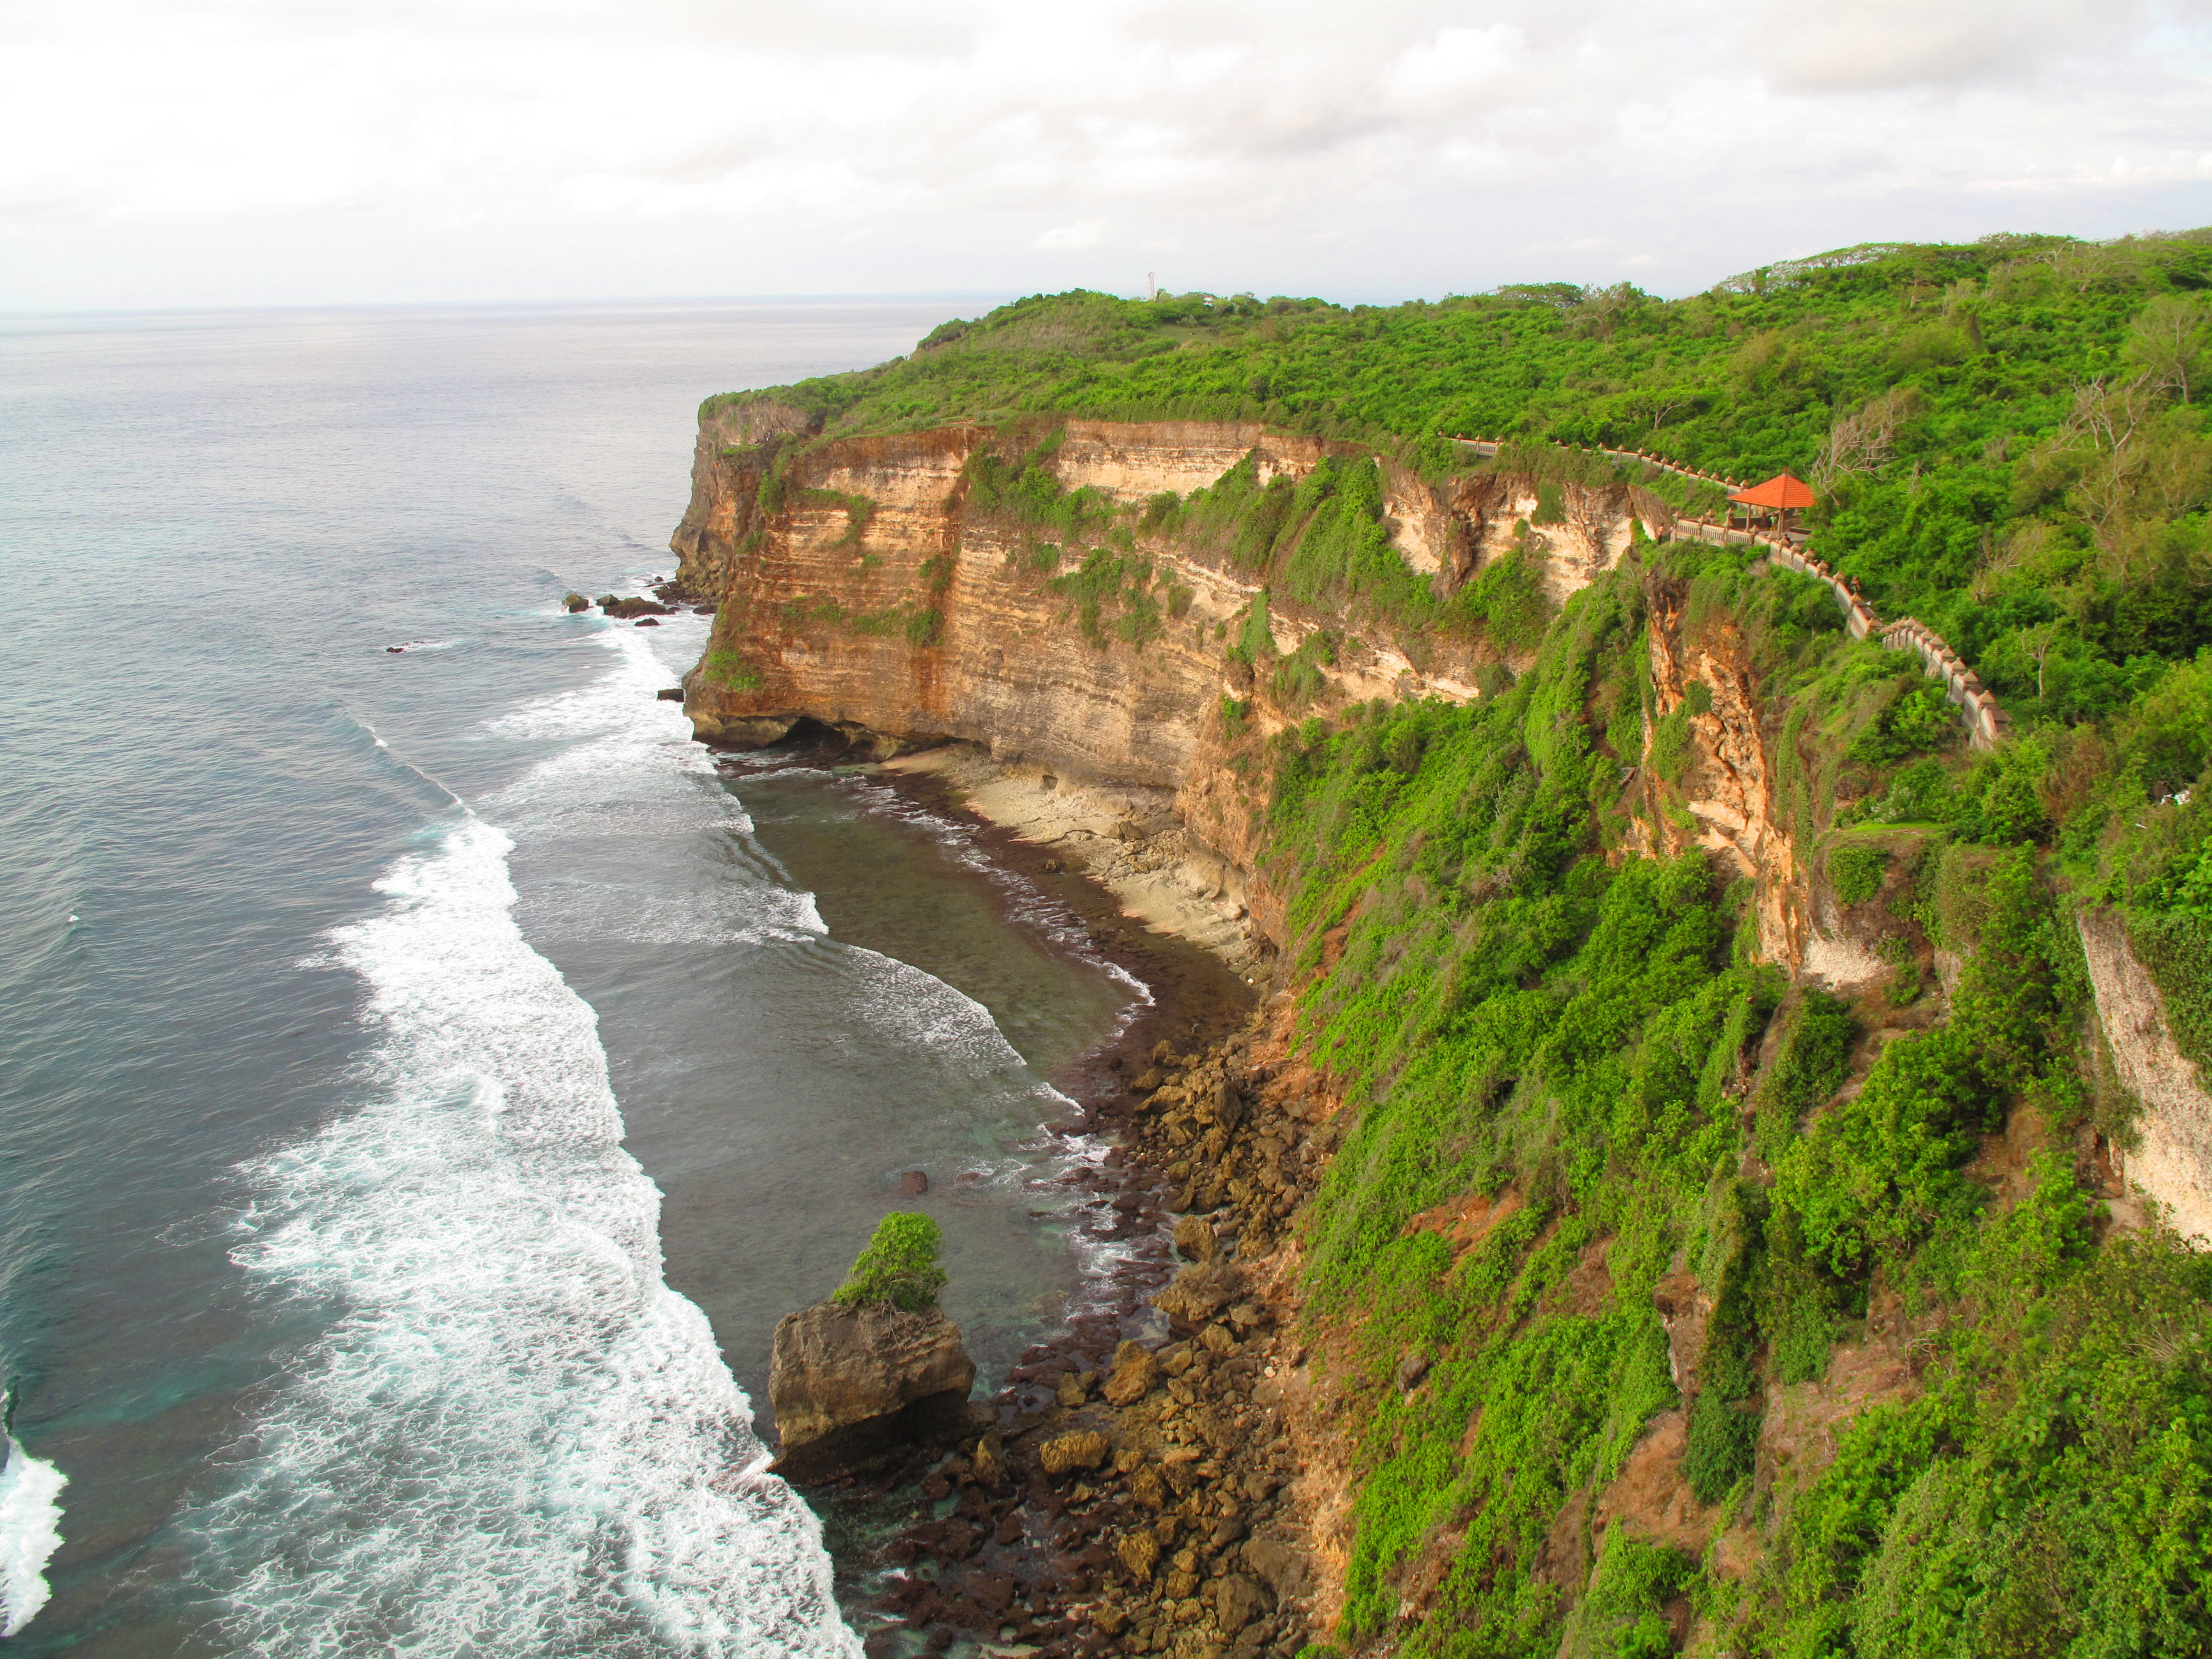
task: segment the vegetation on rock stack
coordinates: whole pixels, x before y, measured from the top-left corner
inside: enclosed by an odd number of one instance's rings
[[[917,1312],[933,1307],[947,1277],[939,1264],[941,1231],[934,1219],[920,1212],[893,1212],[884,1216],[833,1300],[846,1306],[888,1305],[904,1311]]]

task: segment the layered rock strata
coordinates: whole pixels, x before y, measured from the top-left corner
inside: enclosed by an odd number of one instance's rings
[[[756,402],[712,410],[702,422],[690,507],[673,538],[684,587],[719,602],[709,650],[685,682],[686,709],[701,739],[745,747],[776,741],[805,721],[834,729],[878,759],[955,739],[1055,778],[1163,793],[1188,842],[1176,878],[1228,896],[1262,938],[1280,940],[1283,921],[1273,897],[1252,880],[1258,825],[1249,755],[1305,708],[1378,697],[1471,700],[1495,651],[1474,635],[1402,643],[1357,635],[1346,617],[1298,607],[1238,562],[1233,537],[1147,532],[1138,507],[1215,485],[1247,463],[1256,484],[1304,478],[1328,457],[1379,465],[1387,532],[1401,558],[1445,596],[1510,550],[1528,550],[1552,599],[1561,601],[1620,561],[1638,532],[1665,534],[1668,509],[1639,489],[1568,486],[1550,501],[1528,479],[1482,474],[1432,486],[1354,447],[1236,422],[1068,422],[1049,428],[969,427],[811,442],[803,412]],[[1095,534],[1127,564],[1103,605],[1080,541],[1014,508],[974,501],[975,463],[984,453],[1047,475],[1053,488],[1121,515]],[[1264,605],[1271,661],[1298,654],[1310,678],[1305,696],[1285,707],[1256,683],[1248,626]]]

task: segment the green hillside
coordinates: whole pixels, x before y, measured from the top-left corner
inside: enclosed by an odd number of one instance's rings
[[[1432,304],[1344,309],[1316,300],[1173,297],[1146,303],[1085,293],[1035,297],[937,331],[908,359],[769,393],[809,406],[844,433],[1040,411],[1109,418],[1242,417],[1383,445],[1416,445],[1437,432],[1645,449],[1727,475],[1756,478],[1788,467],[1823,487],[1821,549],[1887,615],[1916,614],[1943,635],[2018,714],[2074,720],[2124,704],[2160,660],[2185,659],[2212,638],[2212,446],[2203,419],[2212,356],[2212,230],[2100,245],[2048,237],[2002,236],[1970,246],[1869,246],[1766,269],[1688,299],[1661,302],[1631,289],[1528,284]]]
[[[1501,464],[1600,478],[1612,469],[1565,446],[1628,446],[1742,477],[1788,467],[1820,486],[1815,546],[1887,616],[1914,614],[1944,635],[2007,704],[2015,737],[1978,753],[1911,658],[1848,639],[1826,591],[1740,550],[1649,544],[1554,612],[1528,591],[1433,596],[1387,547],[1371,468],[1334,465],[1272,497],[1247,478],[1145,508],[1146,525],[1221,538],[1277,599],[1389,626],[1503,631],[1527,667],[1474,706],[1374,703],[1314,714],[1310,681],[1259,627],[1229,640],[1291,725],[1262,743],[1230,704],[1222,730],[1268,795],[1268,876],[1291,900],[1291,968],[1308,1046],[1358,1108],[1304,1227],[1308,1317],[1340,1398],[1358,1480],[1342,1643],[1420,1656],[1664,1655],[1692,1619],[1711,1651],[1807,1656],[2212,1653],[2212,1262],[2160,1232],[2106,1231],[2088,1151],[2131,1133],[2094,1021],[2075,911],[2112,903],[2166,994],[2177,1039],[2212,1078],[2212,232],[2094,245],[2049,237],[1855,250],[1760,271],[1680,301],[1558,284],[1380,310],[1286,301],[1040,296],[939,331],[908,360],[757,396],[805,404],[836,434],[1015,416],[1251,418],[1366,444],[1437,477],[1477,465],[1438,431],[1514,440]],[[1740,659],[1772,744],[1776,815],[1824,886],[1895,945],[1887,982],[1846,1006],[1759,960],[1752,883],[1724,880],[1704,856],[1641,857],[1628,769],[1647,762],[1678,824],[1688,714],[1655,699],[1645,622],[1662,599],[1681,635]],[[1686,1408],[1683,1469],[1711,1528],[1663,1545],[1623,1524],[1604,1534],[1577,1603],[1555,1561],[1657,1411]],[[1779,1413],[1841,1352],[1903,1322],[1912,1373],[1832,1433],[1834,1459],[1805,1477],[1761,1461]],[[1021,456],[986,455],[972,483],[1066,543],[1103,542],[1066,581],[1104,647],[1129,526],[1066,495]],[[1685,1276],[1712,1304],[1695,1374],[1672,1377],[1656,1296]],[[1480,1242],[1456,1251],[1425,1213],[1484,1213]]]

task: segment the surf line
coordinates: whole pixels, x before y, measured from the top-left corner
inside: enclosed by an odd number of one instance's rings
[[[717,1656],[858,1655],[858,1641],[838,1618],[818,1522],[780,1481],[726,1491],[727,1471],[758,1458],[748,1408],[700,1310],[661,1279],[659,1190],[628,1152],[593,1012],[517,927],[509,835],[459,801],[376,882],[382,905],[326,936],[331,960],[360,977],[372,1042],[360,1104],[312,1138],[242,1166],[254,1192],[234,1260],[276,1295],[335,1310],[274,1399],[237,1486],[191,1517],[227,1595],[218,1630],[245,1650],[332,1654],[361,1630],[422,1654],[586,1646],[624,1659],[674,1646]],[[625,694],[626,665],[580,700],[573,693],[532,706],[571,742],[538,771],[597,795],[620,786],[623,748],[659,708]],[[377,1524],[357,1545],[334,1549],[297,1520],[315,1509],[371,1513]]]
[[[52,1593],[44,1570],[61,1542],[59,1495],[68,1480],[54,1464],[32,1456],[13,1434],[15,1400],[10,1392],[0,1406],[0,1438],[4,1438],[4,1462],[0,1462],[0,1638],[12,1638],[22,1631],[45,1606]]]

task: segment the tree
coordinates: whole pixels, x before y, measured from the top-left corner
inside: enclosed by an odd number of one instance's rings
[[[2212,324],[2203,303],[2188,295],[2164,295],[2153,299],[2134,321],[2125,348],[2126,357],[2154,387],[2172,392],[2185,405],[2205,379],[2208,351],[2212,351]]]

